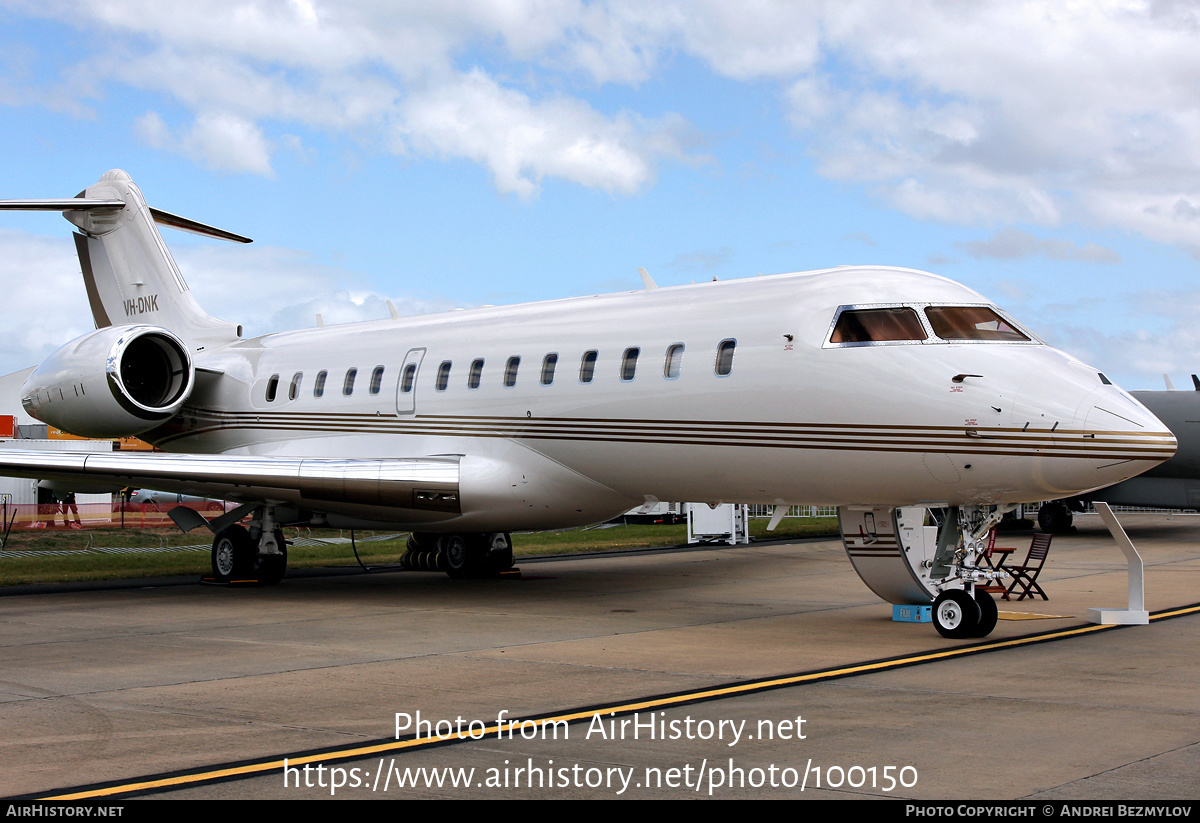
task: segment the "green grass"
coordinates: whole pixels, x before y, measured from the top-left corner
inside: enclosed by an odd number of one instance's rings
[[[141,554],[102,554],[82,551],[90,547],[158,548],[208,544],[212,535],[198,530],[185,535],[173,529],[143,529],[78,531],[59,529],[12,533],[5,549],[11,550],[70,550],[79,554],[24,558],[0,555],[0,585],[144,578],[207,573],[210,569],[209,552],[176,551]],[[525,556],[637,549],[678,545],[686,542],[686,526],[633,525],[512,535],[516,556]],[[355,565],[353,549],[348,543],[323,546],[289,546],[289,569]],[[366,565],[397,564],[406,549],[407,535],[384,541],[362,541],[376,533],[358,532],[358,553]],[[770,538],[837,534],[836,518],[786,519]],[[286,529],[289,539],[300,534],[317,538],[349,536],[348,531]],[[751,536],[767,536],[765,520],[752,520]]]

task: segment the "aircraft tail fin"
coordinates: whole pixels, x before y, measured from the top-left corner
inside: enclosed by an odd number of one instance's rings
[[[65,218],[81,229],[73,235],[96,328],[137,323],[161,326],[179,335],[194,349],[236,339],[241,333],[241,326],[208,316],[195,300],[154,223],[237,242],[252,242],[246,238],[149,207],[137,186],[123,170],[111,170],[75,198],[38,200],[0,201],[0,209],[62,211]]]

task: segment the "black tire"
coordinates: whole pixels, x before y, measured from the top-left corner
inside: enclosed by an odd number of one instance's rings
[[[461,534],[454,533],[442,536],[439,542],[440,553],[447,573],[450,577],[458,579],[474,577],[478,576],[482,570],[483,550],[477,535]]]
[[[255,560],[255,548],[248,532],[244,527],[235,524],[223,530],[214,537],[211,555],[212,574],[216,580],[223,583],[248,576],[252,573]]]
[[[991,594],[976,587],[974,595],[975,601],[980,610],[980,621],[971,636],[979,638],[988,636],[994,629],[998,621],[998,608]]]
[[[485,543],[488,549],[485,561],[486,573],[494,575],[498,575],[512,568],[513,564],[513,554],[511,538],[508,533],[490,533],[485,536]]]
[[[424,533],[412,532],[407,543],[407,547],[409,551],[424,551],[437,550],[439,546],[440,535],[433,533]]]
[[[256,556],[256,567],[255,574],[260,584],[269,586],[278,585],[285,576],[287,564],[287,546],[283,530],[276,530],[275,537],[280,553],[276,554],[261,554]]]
[[[933,622],[939,634],[949,639],[962,639],[972,637],[981,620],[980,608],[973,597],[964,590],[953,589],[942,592],[933,603]]]
[[[1045,532],[1052,534],[1061,534],[1068,533],[1072,527],[1073,519],[1073,514],[1063,501],[1052,501],[1042,505],[1038,513],[1038,522],[1041,529]]]

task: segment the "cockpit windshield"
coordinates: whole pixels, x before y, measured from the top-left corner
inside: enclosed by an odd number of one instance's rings
[[[839,317],[830,339],[831,343],[850,343],[884,341],[923,341],[928,337],[914,309],[903,307],[844,310]]]
[[[881,345],[972,343],[1040,343],[1003,316],[995,308],[985,305],[946,305],[917,303],[906,305],[851,305],[839,307],[825,346],[847,347]]]
[[[990,308],[983,306],[967,306],[963,307],[943,306],[927,306],[925,313],[936,335],[941,338],[949,340],[977,340],[1030,341],[1028,337],[1016,329]]]

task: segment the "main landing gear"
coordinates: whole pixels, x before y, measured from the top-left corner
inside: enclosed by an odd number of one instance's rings
[[[1064,534],[1072,532],[1073,514],[1067,502],[1062,500],[1044,502],[1038,512],[1038,523],[1043,531],[1053,534]]]
[[[211,559],[213,578],[219,583],[256,583],[260,585],[276,585],[284,578],[287,562],[286,543],[283,532],[275,523],[272,511],[268,506],[256,511],[249,529],[239,524],[228,526],[215,535],[212,546]]]
[[[490,533],[453,533],[447,534],[413,533],[408,542],[408,547],[402,562],[405,568],[413,570],[445,571],[451,578],[473,578],[497,575],[509,570],[513,564],[513,555],[510,534],[494,532]]]

